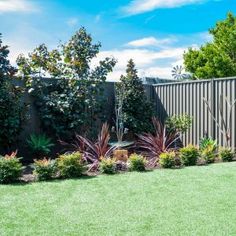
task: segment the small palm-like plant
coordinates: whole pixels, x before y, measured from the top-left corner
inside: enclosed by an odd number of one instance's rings
[[[154,117],[152,120],[155,132],[153,133],[155,134],[149,133],[145,133],[138,135],[138,139],[136,143],[136,146],[139,151],[141,151],[142,154],[151,159],[158,160],[160,154],[167,151],[172,148],[175,142],[179,139],[179,135],[175,132],[172,132],[167,130],[165,125],[162,125],[162,124],[158,119]]]
[[[40,157],[49,153],[50,153],[51,149],[54,145],[52,142],[53,141],[44,134],[32,134],[28,140],[27,141],[28,146],[33,154],[38,155]]]

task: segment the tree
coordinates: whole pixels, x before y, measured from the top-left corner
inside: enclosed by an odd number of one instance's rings
[[[213,37],[213,41],[202,46],[198,49],[189,48],[187,52],[184,55],[184,62],[186,71],[193,73],[193,78],[197,79],[199,78],[204,79],[224,77],[235,76],[236,74],[236,17],[233,16],[233,14],[229,13],[226,19],[222,21],[217,22],[216,26],[208,31]]]
[[[23,119],[23,111],[24,113],[23,104],[19,101],[23,91],[12,84],[12,76],[16,73],[16,69],[11,65],[8,59],[9,51],[8,46],[2,44],[1,33],[0,35],[0,147],[7,148],[17,140],[17,137],[21,130]]]
[[[54,134],[57,138],[63,136],[64,140],[76,132],[80,133],[86,130],[91,131],[97,119],[102,114],[103,104],[103,86],[108,73],[111,72],[116,62],[113,58],[106,58],[100,62],[96,67],[91,68],[91,60],[96,57],[102,44],[99,43],[93,44],[91,35],[87,33],[85,28],[82,27],[79,31],[75,33],[68,42],[51,51],[43,44],[36,48],[27,58],[22,55],[19,56],[17,62],[20,71],[27,80],[26,84],[32,94],[35,98],[41,119],[43,130],[51,134]],[[52,78],[49,80],[44,78],[47,76]]]
[[[147,99],[143,85],[141,79],[137,76],[137,71],[135,68],[135,64],[131,58],[128,62],[126,72],[126,76],[121,76],[120,81],[116,88],[117,92],[117,96],[122,96],[123,102],[122,110],[124,123],[124,126],[134,133],[139,133],[152,130],[151,120],[153,115],[153,110],[152,105]]]

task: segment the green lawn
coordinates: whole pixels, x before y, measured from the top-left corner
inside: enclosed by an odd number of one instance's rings
[[[0,186],[0,235],[22,235],[80,235],[92,235],[96,236],[105,235],[156,235],[197,235],[231,235],[236,235],[236,162],[197,167],[191,167],[178,170],[159,170],[143,173],[129,173],[110,176],[103,175],[92,178],[36,183],[24,185],[18,185]]]

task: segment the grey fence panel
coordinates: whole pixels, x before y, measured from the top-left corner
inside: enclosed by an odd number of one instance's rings
[[[190,114],[193,118],[193,122],[190,129],[182,138],[184,145],[191,143],[197,145],[199,144],[199,140],[206,134],[216,139],[221,146],[225,145],[225,136],[220,130],[223,126],[223,120],[227,121],[227,123],[231,122],[230,129],[230,144],[232,147],[236,147],[236,106],[234,106],[230,115],[230,108],[229,103],[233,104],[236,98],[236,78],[229,78],[225,79],[218,79],[194,81],[181,82],[164,84],[154,85],[154,95],[156,103],[155,104],[157,115],[163,121],[169,116],[176,114],[178,115],[183,114]],[[210,113],[204,100],[205,98],[208,102],[212,113]],[[225,97],[227,97],[229,104],[226,102]],[[216,118],[216,122],[212,117],[212,116]],[[220,109],[223,111],[221,115]]]

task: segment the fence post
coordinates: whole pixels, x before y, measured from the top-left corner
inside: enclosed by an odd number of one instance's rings
[[[216,117],[215,100],[216,98],[215,93],[216,95],[215,86],[215,81],[214,77],[211,81],[211,104],[212,116],[215,117]],[[213,139],[216,139],[216,125],[214,119],[212,117],[211,133],[213,134],[211,135]]]

